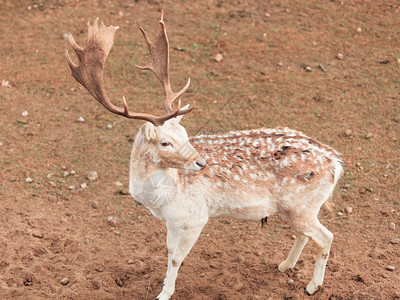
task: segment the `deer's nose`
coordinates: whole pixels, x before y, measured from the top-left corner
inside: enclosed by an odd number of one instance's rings
[[[202,170],[206,165],[207,164],[205,159],[200,159],[202,160],[196,161],[196,165],[200,167]]]

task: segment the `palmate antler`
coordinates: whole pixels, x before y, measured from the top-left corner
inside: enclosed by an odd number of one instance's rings
[[[153,71],[164,87],[165,96],[164,107],[167,113],[165,116],[158,117],[147,113],[141,113],[129,112],[128,106],[124,97],[123,98],[124,109],[113,105],[107,96],[104,86],[103,75],[104,64],[113,44],[114,37],[118,26],[106,26],[102,23],[99,25],[97,17],[92,26],[88,21],[88,37],[84,48],[77,45],[72,35],[69,35],[69,41],[79,60],[79,65],[76,65],[71,59],[66,49],[66,58],[71,70],[71,75],[99,102],[108,110],[113,113],[132,119],[140,119],[148,121],[152,123],[156,126],[162,125],[165,121],[174,117],[188,113],[194,108],[192,106],[184,110],[180,109],[180,100],[176,111],[172,107],[173,102],[186,91],[190,83],[190,79],[182,90],[176,93],[172,92],[169,76],[169,46],[164,24],[162,11],[160,22],[161,28],[153,45],[144,30],[140,28],[146,40],[150,53],[148,57],[148,63],[145,67],[136,66],[140,69],[147,69]]]

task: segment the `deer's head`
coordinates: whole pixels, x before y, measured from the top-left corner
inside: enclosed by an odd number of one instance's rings
[[[139,131],[135,141],[135,146],[142,148],[137,152],[149,155],[153,161],[153,163],[160,167],[167,168],[176,168],[194,171],[198,171],[204,168],[206,164],[206,162],[194,148],[189,141],[188,135],[184,127],[179,124],[181,116],[168,120],[162,126],[156,126],[148,121]]]
[[[162,11],[160,21],[160,27],[153,44],[144,30],[140,27],[149,49],[146,66],[136,66],[142,70],[149,70],[153,72],[162,84],[165,94],[164,107],[166,111],[166,115],[159,117],[150,114],[130,112],[125,98],[123,98],[124,109],[112,104],[106,94],[103,79],[103,72],[104,64],[113,44],[115,33],[118,27],[114,26],[107,26],[98,23],[98,17],[91,26],[88,22],[88,39],[84,48],[77,45],[70,34],[69,41],[79,60],[79,65],[74,64],[66,51],[66,57],[73,77],[84,87],[88,90],[91,95],[107,109],[113,113],[129,118],[146,120],[147,122],[140,130],[137,137],[136,145],[143,143],[152,149],[154,159],[163,167],[181,168],[195,171],[203,169],[206,163],[190,143],[186,130],[179,123],[183,115],[192,111],[194,106],[187,106],[181,109],[180,99],[175,110],[172,106],[174,101],[183,95],[190,85],[190,78],[185,87],[178,92],[172,92],[169,75],[169,45]]]

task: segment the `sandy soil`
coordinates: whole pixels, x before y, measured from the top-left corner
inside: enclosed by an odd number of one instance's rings
[[[70,31],[80,45],[84,43],[87,21],[99,16],[107,24],[120,25],[105,71],[107,91],[116,104],[124,94],[133,108],[160,114],[162,91],[152,74],[137,72],[134,63],[143,63],[146,49],[138,28],[142,26],[152,31],[160,10],[164,8],[171,46],[171,72],[174,86],[182,85],[189,76],[193,83],[183,100],[189,102],[196,100],[196,110],[183,121],[190,134],[223,132],[234,129],[286,126],[299,130],[337,149],[345,157],[346,171],[333,196],[333,210],[322,209],[320,220],[335,236],[323,286],[314,296],[308,297],[302,292],[312,276],[315,252],[312,242],[307,245],[295,269],[283,274],[275,269],[291,249],[293,232],[275,217],[262,230],[259,223],[216,218],[210,222],[182,266],[173,299],[400,299],[400,260],[398,240],[400,236],[400,156],[399,5],[398,1],[198,1],[114,1],[42,0],[20,1],[2,0],[0,7],[0,123],[0,299],[152,299],[159,293],[166,268],[166,227],[127,194],[129,154],[134,135],[141,123],[113,116],[99,105],[71,78],[63,53],[70,46],[63,37]],[[88,180],[86,174],[96,170],[100,177],[95,181]],[[109,226],[108,216],[116,217],[116,226]],[[224,57],[219,63],[213,59],[218,52]],[[84,123],[76,122],[79,117],[86,118]],[[387,266],[395,266],[395,271],[386,270]]]

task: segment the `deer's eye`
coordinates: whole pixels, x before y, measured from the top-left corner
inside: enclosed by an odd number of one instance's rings
[[[163,147],[167,147],[173,145],[168,141],[162,141],[161,144]]]

